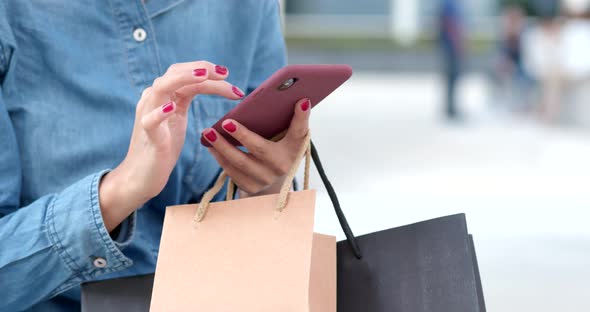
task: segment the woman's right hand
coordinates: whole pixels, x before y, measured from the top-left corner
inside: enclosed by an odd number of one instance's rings
[[[245,96],[241,90],[225,81],[228,74],[227,68],[204,61],[181,63],[172,65],[163,76],[156,79],[151,87],[144,91],[137,105],[133,131],[127,155],[119,166],[104,176],[100,184],[99,193],[101,209],[105,226],[111,231],[135,210],[162,191],[178,159],[186,137],[188,110],[193,98],[199,94],[214,94],[235,100]]]

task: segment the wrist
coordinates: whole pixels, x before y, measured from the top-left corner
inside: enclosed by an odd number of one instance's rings
[[[266,195],[275,194],[279,193],[285,180],[285,178],[284,177],[280,177],[276,182],[272,184],[262,191],[260,195]]]
[[[149,199],[141,195],[138,188],[134,187],[133,181],[126,172],[122,166],[119,166],[105,175],[101,179],[99,186],[99,196],[100,206],[104,224],[109,232],[113,230],[135,210],[144,204]]]
[[[240,189],[238,190],[240,198],[244,198],[254,196],[259,196],[275,194],[279,193],[284,182],[285,181],[285,177],[281,177],[276,181],[272,184],[255,194],[250,194]]]

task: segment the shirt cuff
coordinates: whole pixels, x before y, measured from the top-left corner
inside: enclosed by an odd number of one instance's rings
[[[72,271],[75,275],[84,280],[91,280],[100,275],[122,270],[131,266],[134,262],[123,254],[122,249],[131,242],[135,229],[136,212],[122,222],[119,233],[112,239],[104,224],[99,203],[99,192],[98,188],[100,180],[110,170],[105,170],[89,176],[72,185],[56,196],[53,202],[49,205],[46,220],[49,238],[64,262]]]
[[[122,250],[132,242],[132,239],[135,232],[137,214],[135,210],[131,215],[124,220],[119,226],[119,231],[116,236],[110,236],[114,242],[117,247]],[[102,217],[101,220],[102,222]]]

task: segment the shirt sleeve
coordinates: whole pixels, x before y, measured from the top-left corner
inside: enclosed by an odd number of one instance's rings
[[[253,91],[256,88],[276,71],[287,64],[287,59],[285,43],[283,35],[280,14],[279,1],[275,0],[264,1],[263,12],[254,57],[253,66],[248,84],[248,93]]]
[[[98,186],[101,178],[108,170],[91,174],[58,193],[46,195],[25,206],[20,206],[21,178],[22,174],[18,147],[14,129],[3,98],[2,89],[3,74],[8,67],[10,56],[0,39],[0,240],[0,288],[2,292],[0,303],[0,311],[22,311],[41,301],[54,296],[74,286],[103,274],[124,269],[132,265],[132,261],[123,254],[123,247],[130,242],[134,230],[135,213],[121,224],[117,237],[111,238],[103,222],[99,202]]]

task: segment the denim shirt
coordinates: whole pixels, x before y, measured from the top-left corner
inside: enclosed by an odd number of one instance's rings
[[[101,177],[121,162],[126,154],[134,121],[135,106],[142,92],[173,63],[206,60],[229,67],[229,82],[244,90],[251,91],[286,62],[284,42],[282,38],[277,0],[91,0],[77,1],[55,0],[1,0],[0,5],[0,311],[76,311],[80,309],[80,283],[88,281],[154,272],[166,206],[198,201],[220,171],[219,166],[200,142],[200,133],[229,111],[237,103],[217,96],[198,96],[191,105],[184,148],[164,190],[121,224],[118,235],[111,237],[103,223],[99,206],[98,187]]]

